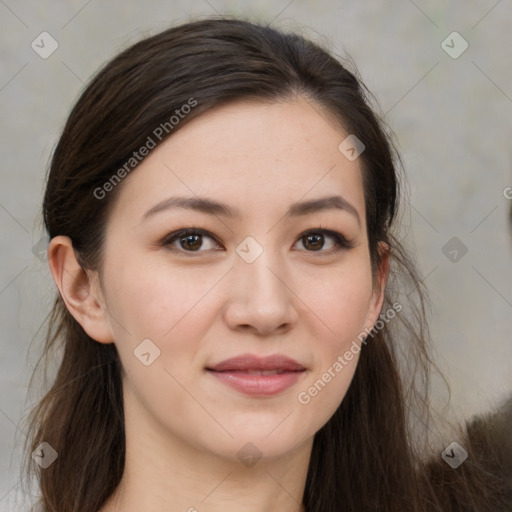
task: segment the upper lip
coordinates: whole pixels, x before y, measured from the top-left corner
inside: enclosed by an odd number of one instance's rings
[[[213,366],[207,367],[207,370],[220,371],[239,371],[270,370],[293,371],[302,371],[306,369],[298,362],[286,356],[278,354],[262,357],[249,354],[246,354],[225,360]]]

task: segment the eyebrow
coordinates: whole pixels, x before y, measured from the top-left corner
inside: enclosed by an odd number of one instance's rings
[[[190,209],[212,215],[218,215],[231,218],[239,218],[242,216],[239,210],[228,205],[206,197],[185,197],[175,196],[164,200],[158,203],[147,211],[143,216],[144,220],[160,212],[173,208],[179,208]],[[332,209],[338,209],[352,214],[357,220],[359,227],[361,224],[360,216],[357,210],[354,206],[341,196],[336,195],[300,202],[293,203],[289,208],[285,215],[287,217],[293,217],[300,216],[315,212]]]

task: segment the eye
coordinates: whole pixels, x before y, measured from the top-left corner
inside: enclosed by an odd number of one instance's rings
[[[311,229],[302,234],[298,242],[302,242],[305,247],[312,248],[306,252],[319,252],[327,254],[331,254],[343,249],[350,249],[355,247],[354,243],[347,240],[342,234],[335,231],[327,230],[319,228],[320,229]],[[331,239],[332,242],[327,250],[323,250],[325,242],[324,241],[326,237]]]
[[[171,250],[177,252],[181,252],[180,250],[187,252],[203,252],[199,250],[203,243],[204,238],[212,240],[216,246],[218,245],[213,237],[205,231],[197,228],[190,228],[184,229],[172,233],[161,243],[166,246]],[[178,248],[174,246],[176,243],[180,244]],[[211,247],[206,249],[211,249]]]
[[[208,250],[217,250],[221,246],[210,233],[199,228],[186,228],[171,233],[162,241],[162,245],[174,252],[196,253]],[[301,234],[295,245],[300,242],[307,248],[307,252],[316,252],[324,254],[332,254],[342,249],[350,249],[356,246],[354,243],[346,239],[342,234],[335,231],[327,230],[320,228],[311,229]],[[332,240],[327,250],[323,250],[325,245],[325,238]],[[210,247],[203,248],[205,239],[210,241]]]

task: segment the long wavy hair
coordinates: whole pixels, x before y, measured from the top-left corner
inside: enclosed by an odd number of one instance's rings
[[[51,159],[43,203],[44,226],[50,239],[58,235],[69,236],[82,269],[98,270],[101,266],[105,231],[110,211],[123,185],[122,181],[100,200],[97,192],[146,142],[157,126],[168,126],[162,141],[208,110],[235,100],[288,101],[300,95],[327,113],[334,124],[361,140],[366,149],[359,157],[362,169],[369,248],[373,273],[382,265],[377,242],[384,241],[390,246],[391,266],[383,311],[398,301],[404,308],[392,321],[382,316],[382,327],[371,335],[363,349],[351,384],[337,411],[315,435],[303,500],[307,512],[374,512],[427,512],[452,510],[498,511],[504,495],[503,481],[472,452],[473,448],[461,426],[458,439],[470,456],[456,471],[440,458],[444,445],[431,442],[435,426],[428,395],[433,362],[428,325],[429,300],[419,271],[395,228],[403,183],[402,166],[391,132],[377,113],[376,101],[363,83],[350,60],[334,57],[326,48],[300,35],[241,19],[211,17],[178,25],[134,44],[107,63],[90,82],[73,107]],[[121,481],[125,457],[125,438],[120,361],[115,344],[101,344],[89,337],[67,309],[58,292],[49,317],[45,345],[34,375],[44,360],[43,372],[51,361],[58,361],[56,377],[27,417],[26,467],[23,474],[36,481],[40,492],[34,510],[42,512],[94,512],[99,510]],[[31,460],[30,453],[44,441],[58,453],[57,461],[42,470]],[[169,118],[192,98],[198,103],[170,129]]]

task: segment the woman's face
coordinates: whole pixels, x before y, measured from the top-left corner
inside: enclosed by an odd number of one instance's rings
[[[307,441],[323,426],[343,400],[356,368],[360,333],[374,325],[381,309],[382,294],[372,281],[360,161],[346,158],[337,146],[348,136],[325,120],[318,105],[299,99],[285,103],[238,102],[212,110],[191,121],[150,153],[124,181],[107,226],[101,282],[102,299],[109,314],[107,322],[125,371],[123,381],[127,427],[154,437],[172,447],[192,448],[230,459],[243,457],[246,451],[273,457],[289,453]],[[336,233],[350,244],[338,243]],[[190,229],[189,235],[178,235],[182,229]],[[384,285],[384,271],[378,281]],[[350,350],[352,358],[343,357]]]

